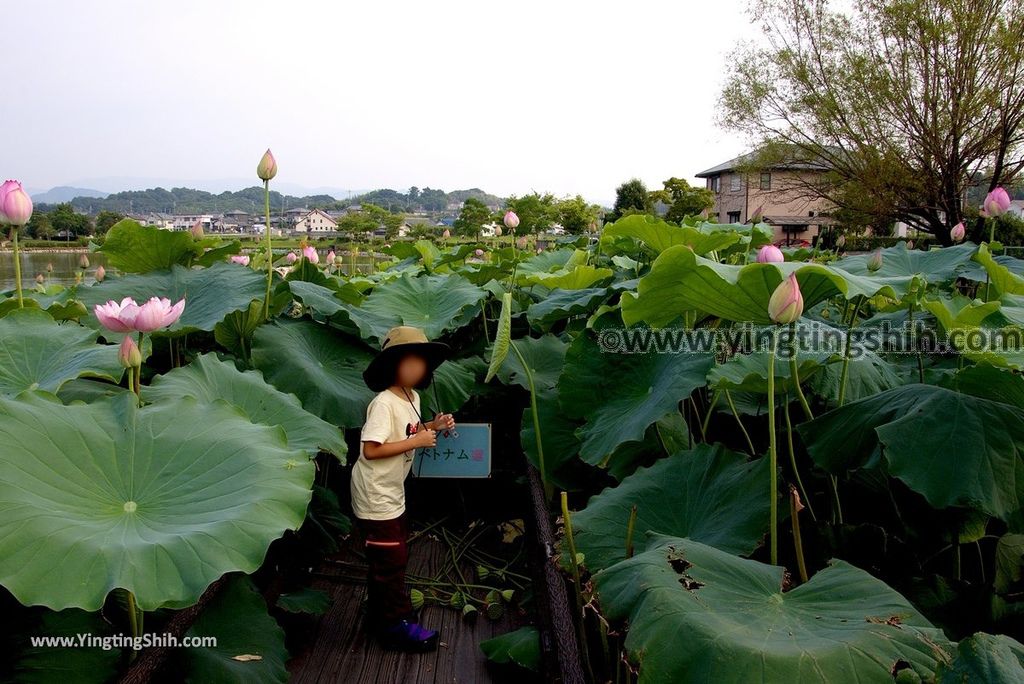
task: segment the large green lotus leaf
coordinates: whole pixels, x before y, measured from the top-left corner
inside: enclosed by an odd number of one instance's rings
[[[83,376],[101,378],[118,383],[123,373],[118,358],[118,345],[97,344],[97,332],[73,323],[58,324],[46,313],[37,309],[22,309],[0,319],[0,394],[13,395],[28,389],[40,389],[54,393],[67,381]]]
[[[954,246],[927,251],[908,249],[905,242],[900,242],[895,246],[882,249],[882,266],[873,274],[879,277],[922,276],[930,283],[940,283],[950,280],[956,276],[958,269],[969,263],[979,248],[976,244],[967,242]],[[874,252],[848,256],[834,263],[835,267],[858,275],[867,276],[872,274],[867,264]]]
[[[623,296],[623,317],[627,325],[643,322],[656,327],[666,326],[687,312],[700,310],[731,321],[771,324],[767,309],[768,301],[779,283],[791,273],[796,272],[806,309],[837,294],[848,300],[859,296],[870,297],[881,294],[899,300],[905,293],[913,276],[889,277],[869,277],[857,275],[831,266],[794,262],[775,264],[752,263],[744,266],[722,264],[698,256],[684,245],[667,248],[655,261],[650,272],[639,280],[636,298],[627,305]]]
[[[521,338],[510,341],[522,355],[533,376],[533,380],[538,391],[555,387],[563,368],[568,345],[556,336],[550,334],[539,338]],[[530,390],[526,372],[517,354],[512,353],[507,355],[497,374],[502,383],[509,384],[517,384],[525,389]]]
[[[732,392],[744,392],[767,393],[768,365],[772,353],[768,351],[757,351],[747,354],[736,354],[724,363],[713,367],[708,374],[708,385],[717,390],[728,390]],[[821,368],[829,354],[820,352],[798,354],[797,358],[799,379],[803,385],[812,379]],[[792,390],[794,385],[789,360],[776,355],[773,372],[776,393],[780,394]]]
[[[336,295],[335,291],[325,286],[302,280],[288,281],[288,285],[293,295],[307,307],[327,317],[334,315],[345,308],[343,303]]]
[[[179,397],[191,396],[207,404],[222,399],[240,408],[254,423],[283,427],[290,447],[304,451],[312,458],[320,450],[332,453],[344,463],[347,452],[344,436],[338,428],[307,411],[295,396],[281,391],[266,382],[259,371],[239,371],[233,363],[219,360],[211,354],[205,354],[197,357],[192,363],[156,377],[143,391],[143,398],[149,402],[173,401]]]
[[[437,412],[453,413],[458,411],[471,397],[483,389],[476,380],[486,371],[486,364],[481,357],[471,357],[466,359],[445,361],[435,370],[432,385],[428,390],[421,392],[421,399],[424,417],[432,416]]]
[[[996,683],[1024,682],[1024,645],[1005,635],[992,635],[979,632],[958,643],[952,662],[941,663],[937,669],[935,681],[939,684]]]
[[[991,365],[978,365],[966,367],[957,371],[956,374],[938,383],[943,386],[964,393],[1024,408],[1024,376]]]
[[[594,577],[602,608],[612,621],[629,621],[625,646],[639,670],[639,682],[746,684],[750,682],[776,682],[788,684],[892,683],[894,666],[901,661],[927,680],[934,672],[949,642],[903,596],[866,572],[842,561],[834,561],[804,584],[783,592],[785,569],[742,558],[693,540],[660,536],[652,539],[647,551],[600,572]]]
[[[979,300],[973,300],[960,296],[950,298],[936,299],[927,299],[922,302],[922,306],[935,317],[942,330],[948,333],[954,330],[962,330],[980,327],[984,321],[1000,310],[1001,304],[998,300],[987,302]]]
[[[984,283],[990,279],[988,272],[982,264],[976,260],[962,266],[957,273],[958,277],[964,278],[972,281]],[[989,250],[989,255],[993,261],[1004,266],[1011,272],[1019,276],[1024,276],[1024,260],[1003,254],[993,256]]]
[[[798,427],[812,458],[822,467],[835,474],[865,466],[881,446],[887,472],[924,497],[935,508],[942,509],[953,506],[969,507],[1005,520],[1024,504],[1024,409],[940,387],[912,383],[842,406]]]
[[[575,249],[559,249],[557,250],[548,250],[528,258],[516,265],[516,272],[521,277],[527,277],[538,274],[550,273],[558,271],[564,272],[586,263],[589,255],[586,251]]]
[[[512,663],[534,672],[540,672],[542,651],[540,634],[536,627],[526,626],[513,631],[481,642],[480,647],[485,656],[489,661],[499,664],[507,664]]]
[[[119,649],[113,648],[106,650],[97,647],[59,648],[49,645],[32,645],[31,637],[50,637],[78,639],[80,634],[89,634],[99,639],[115,637],[116,631],[100,614],[70,608],[59,612],[42,609],[28,613],[27,618],[19,620],[22,626],[27,626],[26,634],[14,644],[5,643],[4,662],[13,656],[9,682],[16,684],[104,684],[116,680],[122,655]]]
[[[23,307],[19,307],[15,291],[4,293],[8,297],[0,302],[0,317],[7,315],[22,308],[36,308],[45,310],[56,320],[79,320],[88,313],[83,305],[74,298],[77,287],[67,287],[54,283],[42,285],[38,284],[34,287],[23,292]]]
[[[645,532],[687,537],[732,553],[746,555],[755,550],[768,530],[769,508],[765,494],[769,480],[769,461],[764,457],[748,463],[745,457],[718,445],[699,444],[694,450],[680,452],[660,460],[650,467],[639,469],[615,487],[606,489],[590,499],[585,508],[573,516],[577,550],[583,552],[586,566],[593,572],[604,569],[624,559],[628,522],[632,506],[638,507],[633,544],[640,549],[646,541]]]
[[[589,333],[583,333],[571,344],[566,355],[565,366],[558,384],[561,405],[569,417],[586,419],[586,424],[578,431],[582,441],[581,458],[588,463],[604,466],[616,447],[626,442],[642,440],[647,427],[677,408],[678,403],[688,397],[693,390],[705,384],[705,378],[713,363],[713,355],[703,353],[627,354],[605,353]]]
[[[582,264],[569,269],[558,270],[552,273],[542,273],[524,274],[518,280],[520,284],[525,286],[540,285],[550,289],[573,290],[579,290],[589,288],[598,282],[606,280],[614,275],[612,269],[601,267],[596,267],[589,264]]]
[[[541,443],[545,457],[545,471],[550,481],[557,482],[559,469],[577,457],[580,449],[580,441],[576,434],[580,422],[566,416],[560,407],[556,393],[544,392],[537,397],[538,410],[542,436]],[[536,467],[540,467],[532,409],[528,407],[523,413],[520,435],[520,440],[523,451],[529,461]]]
[[[844,401],[855,401],[901,385],[903,381],[895,367],[873,351],[853,343],[851,347],[851,357],[848,365]],[[837,405],[843,372],[842,357],[837,355],[810,378],[809,387],[830,404]]]
[[[91,313],[84,321],[94,326],[100,326],[93,312],[94,306],[110,300],[120,301],[123,297],[132,297],[140,304],[152,297],[166,297],[175,303],[183,297],[186,302],[181,318],[169,330],[176,333],[182,333],[199,330],[210,331],[231,312],[247,309],[253,300],[266,296],[266,275],[240,265],[218,262],[207,268],[186,268],[176,265],[170,269],[107,279],[90,287],[78,288],[78,296]]]
[[[361,377],[372,357],[370,350],[357,341],[324,325],[308,321],[290,321],[281,319],[272,324],[261,326],[253,336],[252,363],[262,371],[266,380],[282,391],[297,395],[304,408],[331,424],[346,428],[353,428],[362,425],[365,419],[365,410],[373,395]]]
[[[467,310],[478,305],[487,295],[485,291],[459,276],[434,275],[415,277],[404,275],[399,279],[377,286],[358,308],[382,321],[396,320],[400,324],[422,328],[429,339],[436,339],[446,332],[468,322],[461,317]],[[382,339],[388,328],[378,323],[374,325],[373,338]]]
[[[252,337],[258,327],[265,322],[264,309],[264,300],[254,299],[246,309],[241,310],[230,313],[214,327],[214,339],[221,346],[242,358],[248,358],[248,350],[251,346]]]
[[[539,302],[530,305],[527,310],[527,319],[531,326],[540,330],[546,330],[559,321],[580,315],[591,314],[608,295],[608,288],[586,288],[578,290],[557,290],[552,292]]]
[[[1001,295],[1024,295],[1024,277],[1016,273],[1004,264],[995,260],[986,244],[982,244],[973,258],[982,265],[988,273],[989,278],[993,291],[986,297],[993,300]]]
[[[697,254],[703,255],[715,251],[724,249],[740,241],[741,236],[738,232],[730,230],[722,230],[710,232],[703,232],[698,228],[687,225],[679,226],[671,224],[655,216],[636,214],[627,216],[604,228],[602,232],[602,241],[622,236],[635,239],[655,252],[660,253],[672,246],[681,245],[689,247]]]
[[[273,617],[268,614],[266,602],[247,576],[231,577],[227,584],[199,616],[186,633],[188,637],[216,637],[216,645],[181,649],[179,656],[187,672],[186,682],[198,684],[283,684],[288,681],[287,661],[288,657],[284,631]],[[256,656],[247,659],[240,656]]]
[[[104,253],[110,266],[124,272],[137,273],[169,269],[175,265],[188,265],[192,258],[203,252],[189,231],[173,231],[150,226],[143,226],[130,219],[123,219],[109,229],[100,248],[96,251]]]
[[[313,477],[313,465],[302,452],[288,448],[282,429],[254,424],[236,408],[222,401],[206,405],[190,398],[138,408],[132,394],[90,404],[61,405],[48,395],[26,394],[16,400],[0,399],[0,510],[0,536],[5,546],[0,558],[0,583],[25,605],[98,610],[111,590],[119,587],[133,592],[141,610],[190,605],[219,575],[236,570],[251,572],[260,566],[270,542],[303,523]]]

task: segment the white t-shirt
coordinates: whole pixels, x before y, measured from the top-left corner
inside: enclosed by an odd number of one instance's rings
[[[351,474],[351,495],[353,511],[357,518],[369,520],[388,520],[396,518],[405,511],[404,481],[411,469],[415,453],[411,450],[395,456],[376,459],[367,459],[362,452],[362,445],[359,457],[353,466]],[[375,396],[367,408],[367,417],[361,433],[361,442],[389,443],[407,439],[407,426],[416,426],[419,421],[420,401],[418,393],[410,391],[414,403],[386,389]]]

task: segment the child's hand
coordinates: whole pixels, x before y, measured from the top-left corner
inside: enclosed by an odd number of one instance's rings
[[[453,416],[450,414],[438,413],[432,421],[426,426],[429,428],[436,431],[450,430],[455,428],[455,422]]]
[[[434,430],[427,428],[417,432],[412,436],[410,438],[413,448],[426,448],[436,446],[436,434]]]

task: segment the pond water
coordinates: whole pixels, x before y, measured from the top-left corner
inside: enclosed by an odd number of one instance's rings
[[[34,286],[37,273],[46,276],[48,283],[74,284],[77,274],[81,271],[80,260],[84,254],[88,259],[90,264],[86,270],[86,280],[91,281],[97,266],[106,263],[106,256],[100,253],[74,252],[65,251],[61,252],[24,251],[20,253],[23,287],[29,288]],[[0,289],[6,291],[14,288],[15,282],[13,251],[7,250],[0,253]]]

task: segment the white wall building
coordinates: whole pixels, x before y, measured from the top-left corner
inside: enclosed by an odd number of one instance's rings
[[[323,210],[315,209],[308,212],[297,219],[293,226],[294,232],[318,234],[319,233],[332,233],[337,231],[337,224],[335,220]]]

